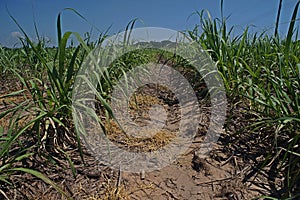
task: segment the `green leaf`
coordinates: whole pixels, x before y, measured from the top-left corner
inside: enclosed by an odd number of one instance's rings
[[[18,91],[17,91],[9,93],[10,94],[6,94],[2,96],[0,96],[0,99],[3,98],[14,96],[20,95],[21,94],[25,91],[27,90],[23,89]]]
[[[58,186],[46,176],[40,172],[38,171],[26,168],[13,168],[9,170],[12,171],[20,171],[31,174],[31,175],[35,176],[40,179],[44,181],[45,183],[49,184],[54,188],[61,194],[66,197],[68,197],[68,195]],[[70,199],[72,198],[67,198]]]
[[[288,31],[286,44],[285,51],[285,56],[287,60],[288,58],[289,52],[293,34],[294,32],[294,28],[297,16],[299,6],[300,2],[300,0],[298,0],[298,1],[295,6],[292,16]]]

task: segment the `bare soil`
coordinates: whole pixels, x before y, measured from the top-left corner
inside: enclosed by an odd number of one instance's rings
[[[64,149],[64,155],[47,151],[35,145],[26,134],[20,139],[27,140],[27,145],[33,145],[30,151],[37,153],[16,166],[30,168],[42,172],[60,187],[68,196],[62,195],[50,185],[31,175],[19,172],[14,173],[10,176],[11,184],[1,183],[0,188],[0,199],[66,199],[70,198],[77,199],[160,199],[223,199],[233,200],[252,199],[264,195],[279,196],[282,183],[282,177],[275,177],[271,167],[260,170],[259,166],[262,162],[268,147],[268,139],[261,139],[261,135],[254,133],[243,132],[243,128],[252,121],[254,117],[246,113],[247,105],[243,104],[240,100],[230,99],[228,106],[227,121],[218,141],[208,156],[204,158],[198,153],[199,147],[205,136],[210,116],[210,106],[208,101],[201,100],[202,111],[199,131],[196,135],[192,144],[186,153],[182,155],[174,162],[158,171],[130,173],[114,170],[98,162],[83,145],[83,163],[76,145],[70,145]],[[2,80],[1,95],[19,88],[19,86],[13,87],[11,80]],[[2,98],[0,104],[0,112],[7,108]],[[69,163],[65,155],[72,160],[74,167]],[[129,148],[134,143],[126,143]],[[155,142],[147,145],[155,146]],[[172,112],[177,112],[174,108]]]

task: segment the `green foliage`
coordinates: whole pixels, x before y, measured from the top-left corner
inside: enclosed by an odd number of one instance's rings
[[[77,144],[82,158],[83,159],[79,135],[76,135],[72,129],[71,114],[71,102],[73,86],[76,74],[86,55],[92,48],[77,33],[69,32],[62,34],[61,27],[61,14],[59,14],[57,21],[58,43],[58,48],[52,49],[46,47],[44,41],[40,40],[36,43],[33,42],[15,19],[11,17],[24,35],[24,37],[21,41],[23,45],[21,52],[24,61],[29,64],[29,71],[34,73],[24,73],[23,69],[15,66],[10,68],[9,59],[17,60],[15,58],[2,55],[0,61],[7,69],[16,76],[18,81],[22,84],[22,90],[17,91],[1,96],[1,98],[23,95],[24,101],[18,105],[16,104],[2,113],[0,113],[0,119],[9,115],[11,120],[10,121],[8,131],[0,137],[1,146],[0,153],[0,182],[4,182],[9,183],[9,176],[16,171],[20,171],[31,174],[50,184],[63,195],[67,195],[44,175],[37,171],[21,167],[16,167],[22,159],[25,159],[34,153],[26,153],[30,150],[20,145],[20,152],[12,154],[12,150],[19,144],[19,139],[29,135],[36,142],[34,146],[41,148],[49,152],[59,152],[69,161],[74,177],[76,172],[73,164],[67,153],[64,152],[63,148],[72,145]],[[67,45],[71,35],[75,35],[80,43],[77,48],[68,48]],[[10,50],[16,52],[20,50]],[[14,62],[10,64],[16,65]],[[10,54],[12,52],[6,51]]]
[[[247,27],[242,34],[235,36],[233,33],[234,27],[227,27],[227,20],[223,15],[223,1],[221,1],[221,13],[222,19],[213,19],[207,11],[195,12],[200,20],[193,30],[187,31],[188,35],[208,51],[215,62],[223,79],[227,94],[230,100],[237,97],[245,101],[249,107],[249,113],[254,113],[257,117],[256,121],[248,127],[251,133],[266,127],[274,130],[272,147],[266,154],[264,164],[272,163],[276,158],[279,162],[278,171],[285,175],[285,193],[282,198],[291,199],[297,195],[296,188],[300,178],[300,88],[300,42],[292,39],[297,38],[298,30],[294,27],[300,1],[296,3],[292,16],[287,35],[283,40],[278,37],[276,28],[274,37],[263,33],[251,33]],[[74,177],[76,172],[71,159],[62,147],[74,143],[74,138],[83,159],[80,138],[72,128],[71,114],[72,108],[72,94],[75,78],[83,62],[87,56],[95,60],[89,53],[105,39],[106,33],[100,34],[98,42],[90,42],[89,33],[84,40],[76,32],[62,32],[60,13],[57,19],[57,27],[58,47],[52,49],[46,47],[44,39],[39,37],[37,29],[35,25],[38,42],[33,42],[15,19],[11,16],[25,37],[20,40],[24,48],[16,49],[7,49],[0,47],[0,72],[2,76],[13,73],[22,85],[22,89],[0,97],[1,98],[23,95],[24,101],[11,107],[0,114],[0,119],[11,115],[8,130],[0,125],[0,182],[10,184],[9,178],[14,172],[19,171],[31,174],[50,184],[60,192],[65,193],[40,172],[17,166],[25,159],[33,155],[30,147],[26,147],[19,141],[25,133],[30,135],[36,141],[36,145],[50,151],[56,151],[63,155],[70,164]],[[151,62],[157,62],[162,58],[172,58],[176,64],[186,66],[186,61],[169,53],[152,49],[146,49],[137,51],[130,51],[119,58],[98,74],[94,74],[95,78],[99,83],[97,87],[91,87],[107,112],[111,115],[111,109],[108,102],[110,93],[115,83],[129,70],[139,65]],[[133,19],[126,27],[127,32],[124,36],[124,44],[128,43],[132,29],[137,19]],[[72,34],[79,41],[79,45],[75,47],[68,47]],[[72,11],[85,20],[79,13],[72,9],[66,9]],[[23,66],[27,66],[26,71],[18,66]],[[276,199],[272,197],[262,197],[269,199]],[[18,151],[13,150],[18,147]]]
[[[287,198],[291,197],[295,194],[294,189],[299,184],[300,174],[299,140],[300,120],[300,85],[299,60],[300,56],[299,41],[293,41],[295,30],[295,22],[300,1],[298,1],[294,10],[286,39],[280,41],[279,36],[271,37],[263,33],[259,35],[255,32],[252,36],[246,28],[243,34],[236,36],[233,35],[233,27],[229,28],[226,25],[226,19],[212,19],[209,13],[204,11],[194,13],[200,17],[200,24],[196,26],[194,30],[187,32],[190,36],[201,44],[203,48],[209,51],[212,57],[216,61],[227,91],[228,98],[236,98],[237,96],[248,102],[249,106],[249,112],[254,113],[257,117],[257,121],[248,128],[254,131],[264,127],[275,129],[273,137],[274,144],[272,149],[268,153],[273,156],[267,156],[264,162],[268,163],[272,162],[274,152],[280,151],[280,155],[278,158],[281,164],[279,170],[285,173],[285,188],[287,192],[283,197]]]

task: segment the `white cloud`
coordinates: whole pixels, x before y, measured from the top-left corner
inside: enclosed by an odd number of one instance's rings
[[[20,38],[23,39],[25,39],[25,37],[21,32],[17,31],[11,31],[13,32],[9,32],[7,37],[6,38],[1,35],[0,33],[0,45],[10,47],[21,47],[22,45]],[[47,36],[46,36],[40,36],[42,37],[39,39],[43,39],[47,46],[52,46],[56,44],[51,40],[51,38]],[[30,35],[28,39],[35,43],[39,42],[37,37],[31,38]]]
[[[12,32],[11,31],[10,36],[13,38],[23,38],[22,34],[20,32],[16,31]]]
[[[1,44],[4,46],[11,47],[19,47],[23,44],[20,43],[20,38],[24,39],[24,35],[20,34],[22,33],[18,31],[11,31],[13,32],[9,32],[7,37],[5,38],[7,39],[2,38]]]

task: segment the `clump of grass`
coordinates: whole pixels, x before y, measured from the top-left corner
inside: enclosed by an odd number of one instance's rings
[[[285,182],[282,194],[283,198],[291,197],[300,191],[300,170],[299,165],[300,161],[299,150],[300,95],[299,86],[300,88],[299,69],[298,67],[300,54],[299,41],[293,41],[293,35],[299,30],[295,30],[295,23],[298,9],[300,2],[298,1],[295,6],[286,38],[283,41],[276,33],[276,37],[269,36],[265,34],[250,34],[247,27],[242,35],[234,36],[233,33],[234,26],[228,29],[225,18],[219,19],[213,19],[207,11],[196,12],[200,19],[200,24],[196,26],[194,30],[188,32],[191,37],[202,45],[204,49],[208,50],[217,64],[225,85],[228,97],[232,103],[234,99],[239,99],[249,106],[249,114],[255,114],[257,118],[255,122],[248,127],[250,132],[256,132],[267,129],[273,130],[272,141],[272,148],[267,152],[263,166],[274,164],[274,159],[278,160],[277,171],[285,173]],[[270,134],[267,130],[266,134]]]
[[[22,102],[17,105],[14,101],[5,111],[0,113],[0,119],[10,115],[10,122],[8,126],[8,131],[1,127],[0,172],[0,182],[5,182],[9,184],[9,178],[15,171],[29,173],[37,177],[50,184],[62,194],[66,196],[66,193],[58,187],[44,175],[37,171],[20,167],[15,167],[23,160],[37,153],[44,158],[48,159],[57,154],[64,156],[69,162],[74,177],[76,173],[73,162],[64,150],[65,148],[77,146],[83,159],[79,135],[75,134],[71,120],[71,100],[74,80],[77,72],[87,53],[91,50],[92,46],[81,38],[79,34],[72,32],[68,32],[62,33],[61,24],[61,12],[57,19],[58,48],[52,49],[46,48],[42,39],[36,43],[32,41],[13,16],[11,17],[25,37],[21,39],[26,60],[24,63],[29,63],[29,70],[35,72],[30,75],[22,73],[22,68],[13,67],[9,69],[21,84],[23,89],[9,94],[5,94],[2,98],[23,95],[24,97]],[[68,48],[67,45],[71,35],[75,35],[80,44],[75,48]],[[20,140],[28,139],[34,142],[32,146],[26,147]],[[5,56],[0,60],[5,64],[8,62]],[[20,150],[15,153],[16,146],[19,146]],[[32,150],[39,149],[38,152]]]

